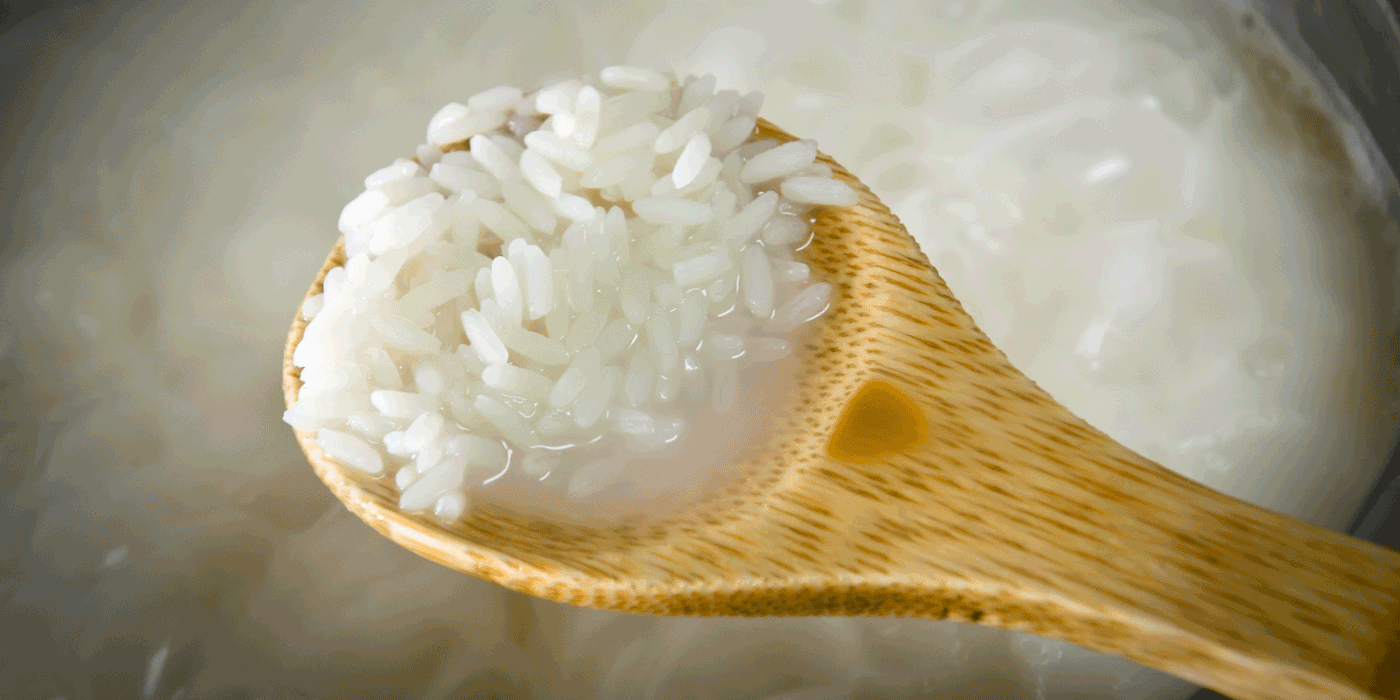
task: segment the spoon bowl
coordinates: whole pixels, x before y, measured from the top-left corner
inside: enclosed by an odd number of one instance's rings
[[[1124,657],[1242,699],[1400,698],[1400,553],[1243,503],[1182,477],[1130,451],[1069,412],[1017,370],[976,326],[890,210],[851,174],[823,153],[818,157],[861,196],[854,208],[818,210],[805,260],[835,287],[830,309],[800,354],[800,388],[761,456],[735,468],[739,475],[727,488],[667,519],[602,526],[548,521],[484,503],[454,525],[399,511],[393,482],[338,465],[316,446],[314,433],[295,434],[315,472],[349,509],[385,536],[434,562],[521,592],[569,604],[629,613],[706,616],[862,615],[950,619],[1043,635]],[[291,357],[308,321],[298,314],[287,341],[282,384],[289,407],[302,384]],[[343,239],[331,252],[307,295],[319,294],[327,271],[345,262]],[[760,119],[756,136],[787,141],[797,138]]]

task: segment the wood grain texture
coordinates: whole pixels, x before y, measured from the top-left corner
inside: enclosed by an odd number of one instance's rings
[[[800,350],[805,367],[800,390],[762,456],[743,466],[745,476],[728,489],[667,520],[601,527],[548,522],[485,505],[451,528],[397,511],[394,486],[339,467],[316,447],[313,434],[296,434],[315,472],[350,510],[387,537],[433,561],[521,592],[574,605],[645,614],[719,616],[869,615],[952,619],[1044,635],[1125,657],[1245,700],[1400,698],[1400,554],[1231,499],[1138,456],[1079,419],[1021,374],[977,328],[890,210],[845,169],[823,154],[820,158],[862,195],[858,207],[819,212],[807,260],[836,288],[831,310],[812,341]],[[849,400],[870,381],[878,381],[919,408],[921,438],[913,448],[858,461],[833,459],[827,443]],[[287,340],[283,384],[289,406],[302,386],[290,358],[307,321],[298,315]],[[307,295],[319,293],[325,273],[344,262],[343,240],[331,253]],[[761,120],[757,135],[791,141],[792,136]]]

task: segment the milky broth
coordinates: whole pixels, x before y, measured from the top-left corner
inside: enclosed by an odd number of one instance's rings
[[[801,351],[779,360],[740,368],[733,406],[721,414],[715,411],[703,375],[681,382],[674,412],[686,417],[687,429],[675,442],[652,452],[631,452],[614,436],[606,436],[595,444],[561,447],[558,466],[543,474],[529,474],[522,468],[520,452],[512,449],[507,469],[469,484],[474,502],[489,503],[556,521],[611,522],[671,516],[742,477],[745,464],[761,455],[769,443],[775,424],[794,402]],[[581,478],[579,464],[616,462],[617,471]],[[813,332],[805,328],[794,333],[791,339],[798,349]]]
[[[158,1],[63,7],[16,29],[1,47],[7,88],[0,290],[0,696],[22,698],[786,698],[1183,698],[1191,686],[1134,664],[1036,637],[944,622],[872,619],[663,619],[579,610],[518,595],[431,564],[377,535],[338,504],[314,476],[281,417],[281,347],[298,302],[334,240],[336,216],[372,170],[412,151],[438,107],[498,84],[526,85],[622,63],[671,62],[682,73],[715,72],[722,87],[765,92],[764,115],[789,132],[812,138],[890,204],[980,325],[1017,365],[1076,413],[1151,459],[1232,495],[1331,527],[1344,526],[1381,467],[1396,425],[1394,224],[1375,203],[1385,169],[1365,159],[1366,134],[1305,95],[1325,94],[1298,61],[1278,53],[1261,25],[1215,5],[1071,0],[955,2],[591,3],[301,3],[195,4]],[[634,491],[596,494],[599,514],[620,503],[684,503],[705,485],[668,471]],[[543,510],[592,507],[587,500],[538,503]]]

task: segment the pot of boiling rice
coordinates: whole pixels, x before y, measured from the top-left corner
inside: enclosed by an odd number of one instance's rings
[[[1392,165],[1400,162],[1400,47],[1394,12],[1375,0],[1326,4],[1059,0],[532,3],[273,3],[195,5],[157,2],[70,3],[14,10],[0,20],[6,119],[0,285],[0,696],[38,700],[224,698],[1205,698],[1190,684],[1129,662],[1040,637],[942,621],[875,619],[685,619],[619,615],[532,599],[434,565],[380,537],[337,503],[311,471],[285,423],[278,376],[285,331],[366,175],[413,152],[438,109],[498,85],[539,86],[624,63],[712,77],[717,88],[764,93],[763,116],[818,143],[890,205],[978,323],[1016,365],[1078,415],[1153,461],[1243,500],[1396,547],[1397,468],[1389,459],[1400,429],[1397,193]]]

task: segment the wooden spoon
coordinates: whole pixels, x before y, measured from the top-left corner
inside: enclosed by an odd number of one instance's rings
[[[1400,553],[1234,500],[1129,451],[1072,414],[1012,366],[967,315],[897,218],[850,173],[823,154],[820,159],[861,195],[859,206],[818,212],[807,259],[836,290],[829,315],[803,354],[802,390],[761,458],[744,465],[738,484],[671,519],[607,527],[547,522],[487,504],[453,527],[398,511],[394,485],[330,461],[307,432],[296,436],[317,474],[348,508],[385,536],[435,562],[521,592],[570,604],[631,613],[703,616],[903,616],[971,622],[1052,637],[1136,661],[1244,700],[1400,698]],[[301,383],[290,358],[307,322],[299,314],[287,339],[283,385],[288,406],[296,400]],[[319,294],[327,271],[344,263],[343,240],[330,254],[307,295]],[[796,138],[761,120],[757,135],[786,141]]]

